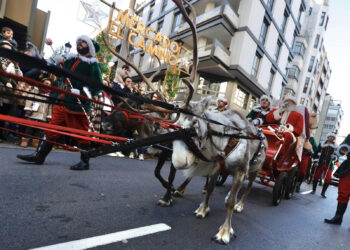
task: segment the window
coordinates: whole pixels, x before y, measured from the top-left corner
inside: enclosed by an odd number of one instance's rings
[[[312,14],[312,10],[313,10],[311,6],[309,9],[309,14],[308,12],[309,16]]]
[[[298,55],[303,56],[305,51],[305,49],[304,44],[300,42],[296,42],[295,44],[294,51],[293,51],[295,55]]]
[[[163,2],[161,12],[164,12],[168,4],[168,0],[163,0]]]
[[[329,16],[327,16],[325,27],[325,30],[327,30],[327,28],[329,20]]]
[[[270,73],[268,83],[268,89],[270,90],[272,86],[275,76],[275,71],[272,67],[270,70]]]
[[[313,80],[311,80],[311,83],[309,89],[308,95],[311,96],[314,91]]]
[[[268,8],[271,12],[273,8],[274,0],[268,0],[267,5]]]
[[[299,76],[300,72],[300,69],[295,65],[293,65],[288,71],[288,77],[291,78],[295,79],[297,80]]]
[[[279,39],[277,42],[276,48],[275,46],[274,58],[276,62],[277,62],[279,58],[280,52],[282,45],[281,41]]]
[[[318,47],[318,46],[320,39],[320,34],[317,34],[316,38],[315,39],[314,48],[317,49]]]
[[[262,24],[261,30],[259,38],[259,41],[263,44],[265,43],[267,32],[269,24],[268,20],[265,17],[264,20]]]
[[[320,20],[319,26],[323,26],[325,20],[326,12],[322,12]]]
[[[318,69],[318,68],[319,64],[318,66],[319,62],[317,58],[316,62],[313,74],[315,75]]]
[[[294,47],[295,39],[296,41],[297,32],[295,31],[294,30],[293,37],[291,45],[291,49],[292,48]]]
[[[181,13],[177,13],[174,18],[172,30],[172,32],[178,32],[176,31],[180,28],[182,21],[182,15]]]
[[[321,42],[319,48],[320,53],[321,52],[324,40],[323,39],[322,37]]]
[[[304,86],[303,91],[304,94],[306,94],[309,86],[310,78],[308,77],[306,77]]]
[[[249,97],[248,93],[239,87],[236,89],[235,96],[233,102],[234,103],[240,107],[244,109],[246,109],[248,101],[248,97]]]
[[[253,62],[252,71],[251,69],[251,74],[255,77],[257,77],[260,64],[260,63],[262,56],[257,52],[256,52]]]
[[[312,56],[310,60],[309,67],[308,68],[308,72],[312,72],[313,66],[315,60],[315,56]]]
[[[302,4],[299,9],[298,18],[297,18],[299,25],[300,23],[301,15],[303,11],[303,9]]]
[[[288,16],[289,16],[287,11],[285,9],[283,19],[281,25],[281,27],[280,27],[282,31],[283,34],[285,31],[286,25],[288,20]]]
[[[160,20],[159,22],[158,20],[158,32],[161,32],[162,28],[163,28],[164,20]]]
[[[154,10],[154,2],[151,6],[150,4],[149,16],[148,17],[148,21],[150,21],[152,17]]]

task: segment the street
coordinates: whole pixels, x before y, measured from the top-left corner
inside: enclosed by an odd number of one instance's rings
[[[283,200],[277,208],[272,205],[272,189],[255,183],[246,202],[243,213],[233,215],[232,224],[237,238],[231,240],[228,246],[219,245],[211,240],[224,220],[225,214],[224,199],[229,189],[232,178],[230,176],[224,186],[215,188],[210,204],[211,212],[206,219],[197,219],[192,212],[198,207],[204,196],[201,192],[205,179],[197,177],[189,184],[183,198],[175,198],[173,206],[168,208],[156,206],[157,201],[165,191],[153,174],[155,160],[141,161],[107,156],[91,159],[90,171],[70,171],[69,166],[79,160],[79,154],[56,150],[49,155],[44,165],[38,166],[22,162],[15,157],[17,153],[31,153],[33,148],[24,149],[8,144],[0,144],[0,249],[29,249],[47,246],[163,223],[172,229],[96,247],[93,249],[285,249],[349,249],[350,239],[350,211],[345,212],[343,224],[339,226],[325,224],[322,219],[333,217],[336,209],[337,188],[331,185],[327,192],[328,199],[321,198],[319,185],[315,195],[307,194],[297,194],[290,200]],[[185,179],[179,171],[175,179],[175,187]],[[301,193],[312,188],[303,183]],[[168,167],[164,167],[163,175],[168,173]]]

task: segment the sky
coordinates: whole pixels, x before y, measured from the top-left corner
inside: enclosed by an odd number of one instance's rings
[[[350,0],[330,0],[330,18],[324,44],[328,55],[332,71],[328,91],[332,96],[334,100],[341,100],[341,104],[344,111],[343,121],[338,135],[345,136],[350,132],[350,87],[349,83],[350,73],[350,11]],[[91,36],[97,32],[94,28],[80,21],[85,15],[85,11],[79,0],[38,0],[38,8],[46,11],[50,10],[51,13],[47,36],[53,40],[53,47],[55,48],[69,41],[73,46],[72,53],[75,49],[75,41],[77,36],[84,34]],[[128,0],[120,1],[115,1],[120,9],[125,9],[128,5]],[[101,10],[108,14],[110,8],[101,3]],[[47,45],[44,51],[46,56],[51,54],[51,50]],[[83,0],[86,2],[94,3],[98,0]],[[113,0],[107,0],[107,2],[113,2]],[[102,21],[108,22],[107,18]]]
[[[325,48],[327,52],[332,72],[328,89],[328,93],[330,93],[334,100],[341,100],[341,104],[344,111],[344,115],[340,130],[338,135],[345,136],[350,133],[350,59],[350,5],[350,0],[330,0],[330,18],[325,40]]]

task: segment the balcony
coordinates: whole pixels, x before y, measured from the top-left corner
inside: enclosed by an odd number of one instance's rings
[[[230,65],[230,53],[217,39],[213,39],[215,40],[210,44],[202,46],[198,48],[198,60],[199,58],[198,71],[203,75],[208,75],[213,77],[213,78],[217,77],[221,78],[229,77],[228,69]],[[180,55],[180,59],[186,57],[188,61],[192,59],[191,53],[186,55]]]
[[[196,20],[198,37],[217,38],[224,38],[220,41],[224,46],[225,48],[229,48],[231,39],[229,37],[233,37],[234,31],[239,27],[239,20],[238,15],[228,0],[221,1],[211,1],[210,3],[206,1],[199,1],[193,5],[197,11],[197,15]],[[174,29],[178,32],[170,34],[170,38],[174,40],[182,40],[187,47],[192,47],[192,34],[189,26],[186,22],[182,22],[180,27]],[[205,11],[206,7],[206,4],[211,4],[218,6],[208,11]]]

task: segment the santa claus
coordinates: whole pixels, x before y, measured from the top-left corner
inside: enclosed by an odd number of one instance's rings
[[[267,114],[266,119],[267,124],[279,124],[279,132],[283,132],[284,142],[279,151],[279,158],[284,155],[292,143],[296,142],[296,137],[300,136],[303,132],[304,126],[304,120],[303,115],[296,111],[297,100],[292,96],[285,96],[283,99],[283,103],[281,107],[277,109],[273,109]],[[302,156],[298,154],[300,161]]]

